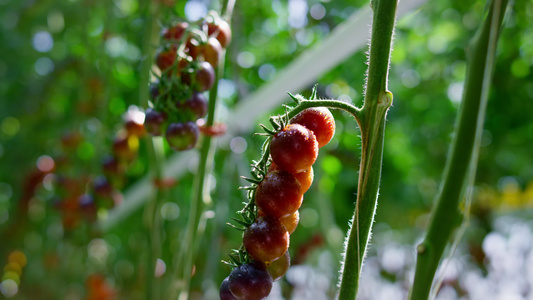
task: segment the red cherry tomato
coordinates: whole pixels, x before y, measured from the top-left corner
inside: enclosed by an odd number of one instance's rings
[[[325,146],[332,138],[335,132],[335,122],[332,114],[327,108],[323,107],[319,107],[313,108],[306,109],[301,112],[289,121],[292,124],[299,124],[307,128],[312,131],[315,135],[318,143],[318,148]]]
[[[264,262],[270,262],[275,260],[282,256],[287,250],[289,246],[289,234],[286,228],[283,226],[278,218],[270,216],[259,217],[259,218],[245,230],[243,237],[243,243],[250,256],[259,261]]]
[[[276,170],[267,174],[256,190],[255,199],[257,205],[266,215],[273,216],[278,218],[295,213],[301,205],[303,199],[303,195],[300,184],[292,174],[288,172],[280,170]]]
[[[308,170],[314,163],[318,155],[318,144],[315,136],[312,131],[298,124],[289,124],[281,131],[275,135],[272,139],[270,147],[270,151],[272,159],[279,169],[287,171],[291,173],[298,173]]]

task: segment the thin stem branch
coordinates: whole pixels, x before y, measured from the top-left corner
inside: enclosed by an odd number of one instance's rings
[[[469,60],[463,98],[456,125],[454,137],[444,172],[443,181],[436,199],[436,204],[430,218],[427,234],[424,240],[417,248],[417,261],[414,282],[410,297],[411,300],[427,299],[430,292],[434,276],[445,248],[453,232],[461,223],[463,216],[459,209],[459,204],[464,194],[469,181],[469,173],[476,169],[474,160],[480,144],[476,145],[476,140],[483,128],[484,116],[487,103],[488,80],[491,77],[497,39],[502,22],[507,0],[496,0],[491,3],[489,12],[484,22],[480,27],[470,46],[471,52],[467,52]]]
[[[181,289],[179,293],[178,299],[188,299],[189,293],[190,280],[192,271],[192,266],[195,259],[195,254],[197,250],[197,246],[204,232],[199,232],[198,227],[201,216],[204,210],[204,206],[211,203],[208,181],[208,174],[212,168],[212,164],[214,153],[212,146],[212,136],[204,135],[201,145],[197,177],[195,179],[194,190],[194,194],[189,211],[189,221],[187,226],[186,243],[187,247],[182,248],[183,252],[178,260],[180,263],[176,266],[181,269],[181,273],[178,273],[182,282]],[[212,126],[214,124],[219,72],[217,71],[215,84],[209,93],[209,99],[208,114],[206,118],[206,126]]]
[[[387,84],[392,38],[396,15],[397,1],[383,0],[373,0],[371,4],[374,12],[367,82],[365,96],[364,105],[360,113],[360,117],[356,119],[361,130],[362,146],[362,152],[359,175],[357,200],[351,227],[345,244],[346,246],[342,271],[340,281],[339,299],[356,299],[360,275],[375,213],[381,174],[385,126],[385,119],[388,108],[392,105],[392,94],[387,89]]]

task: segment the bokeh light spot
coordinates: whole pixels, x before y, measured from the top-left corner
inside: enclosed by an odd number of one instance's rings
[[[50,172],[54,169],[55,164],[53,159],[50,156],[46,155],[42,155],[44,156],[40,156],[37,161],[37,167],[40,171],[45,173]]]
[[[38,31],[33,37],[32,42],[34,49],[38,51],[39,52],[46,52],[50,51],[53,47],[54,43],[54,41],[50,33],[46,31]]]
[[[1,129],[3,133],[9,136],[13,136],[17,134],[20,128],[20,124],[19,120],[13,117],[6,117],[2,122],[0,126]]]

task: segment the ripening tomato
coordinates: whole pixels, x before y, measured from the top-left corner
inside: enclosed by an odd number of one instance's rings
[[[286,228],[283,226],[278,218],[271,216],[264,216],[262,217],[258,217],[256,221],[245,230],[243,237],[243,244],[250,256],[259,261],[264,262],[270,262],[275,260],[282,256],[287,250],[289,246],[289,234]]]
[[[212,37],[210,37],[205,45],[203,46],[202,51],[204,59],[206,62],[210,63],[213,68],[215,68],[218,66],[220,58],[222,54],[223,49],[221,44],[220,43],[216,38]]]
[[[288,172],[280,170],[274,170],[276,171],[269,172],[258,186],[255,195],[255,200],[258,207],[267,215],[280,218],[281,217],[292,214],[298,210],[302,203],[303,198],[303,194],[301,190],[301,186],[294,176]]]
[[[169,40],[172,41],[179,41],[182,37],[184,33],[187,29],[189,25],[187,22],[181,22],[171,27],[163,29],[162,35],[163,39]]]
[[[139,147],[139,138],[135,135],[129,135],[125,132],[119,132],[114,140],[113,145],[113,152],[116,157],[123,160],[128,161],[134,159],[137,154]]]
[[[214,23],[208,23],[208,35],[211,36],[215,37],[220,43],[223,48],[227,48],[231,41],[232,35],[231,29],[228,23],[222,19],[218,19],[216,24]]]
[[[156,57],[156,64],[162,72],[165,72],[174,65],[178,57],[177,52],[177,46],[173,44],[169,48],[163,49],[159,51]]]
[[[335,122],[332,114],[327,108],[323,107],[318,107],[314,108],[309,108],[304,110],[290,120],[290,124],[299,124],[307,128],[312,131],[315,135],[318,143],[318,148],[325,146],[332,138],[335,132]]]
[[[269,295],[272,287],[272,278],[270,274],[267,270],[265,264],[257,261],[252,261],[252,262],[235,267],[229,275],[228,282],[229,289],[236,299],[256,300],[263,299]]]
[[[312,167],[311,167],[305,171],[293,174],[300,184],[302,188],[302,193],[304,193],[309,189],[312,184],[314,177],[314,172]],[[268,170],[270,172],[275,170],[279,170],[279,168],[274,164],[276,163],[272,162]]]
[[[168,118],[167,114],[163,112],[158,112],[158,111],[151,108],[147,108],[145,115],[144,126],[147,132],[152,135],[154,136],[158,136],[162,135],[164,125]]]
[[[220,300],[238,300],[229,289],[229,277],[226,277],[221,284],[220,288],[219,293]]]
[[[290,266],[290,255],[288,251],[286,251],[284,255],[283,255],[279,258],[268,265],[267,269],[268,271],[271,275],[273,279],[273,281],[276,281],[286,274]]]
[[[196,73],[196,86],[197,90],[201,92],[209,90],[213,85],[215,81],[215,72],[213,67],[210,63],[206,62],[200,62],[199,65],[198,69]]]
[[[192,96],[184,102],[176,102],[176,107],[180,110],[191,111],[196,119],[204,117],[207,113],[208,107],[208,101],[204,94],[200,92],[193,92]]]
[[[107,197],[111,197],[113,190],[113,188],[111,184],[107,179],[106,177],[102,176],[97,176],[93,181],[92,185],[96,196],[105,198]]]
[[[293,233],[297,227],[299,223],[299,211],[296,211],[296,212],[290,215],[285,216],[280,218],[280,221],[288,231],[289,233],[289,235]]]
[[[272,159],[279,169],[287,171],[294,174],[308,170],[313,165],[317,158],[318,154],[318,144],[315,136],[312,131],[298,124],[289,124],[284,129],[273,136],[270,147],[270,151]]]
[[[177,151],[182,151],[187,150],[192,148],[196,145],[198,138],[199,134],[199,130],[197,126],[194,122],[189,122],[182,123],[171,123],[168,127],[166,133],[166,139],[168,143],[171,148]]]
[[[299,211],[296,211],[295,213],[281,217],[279,219],[282,224],[287,230],[290,236],[295,230],[299,222]],[[259,217],[266,216],[266,215],[262,210],[258,210],[257,215]]]

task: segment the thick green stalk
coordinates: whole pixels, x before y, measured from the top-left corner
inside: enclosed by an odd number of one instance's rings
[[[339,299],[356,299],[360,275],[375,213],[381,173],[386,113],[388,109],[392,104],[392,94],[387,89],[387,82],[392,39],[396,15],[397,1],[391,0],[375,0],[370,3],[374,11],[371,42],[368,75],[364,105],[361,111],[361,115],[358,121],[361,130],[362,146],[362,152],[359,175],[357,200],[351,227],[347,238],[340,284]]]
[[[454,137],[444,172],[444,179],[436,199],[436,204],[430,218],[427,234],[424,240],[417,248],[417,261],[414,282],[410,297],[411,300],[428,299],[434,277],[442,255],[452,233],[460,225],[463,215],[458,208],[468,183],[469,172],[475,169],[476,162],[472,160],[476,155],[479,146],[475,145],[476,137],[482,132],[490,77],[491,77],[497,39],[502,22],[507,0],[496,0],[491,3],[490,10],[487,17],[470,44],[468,55],[468,63],[465,86]]]

